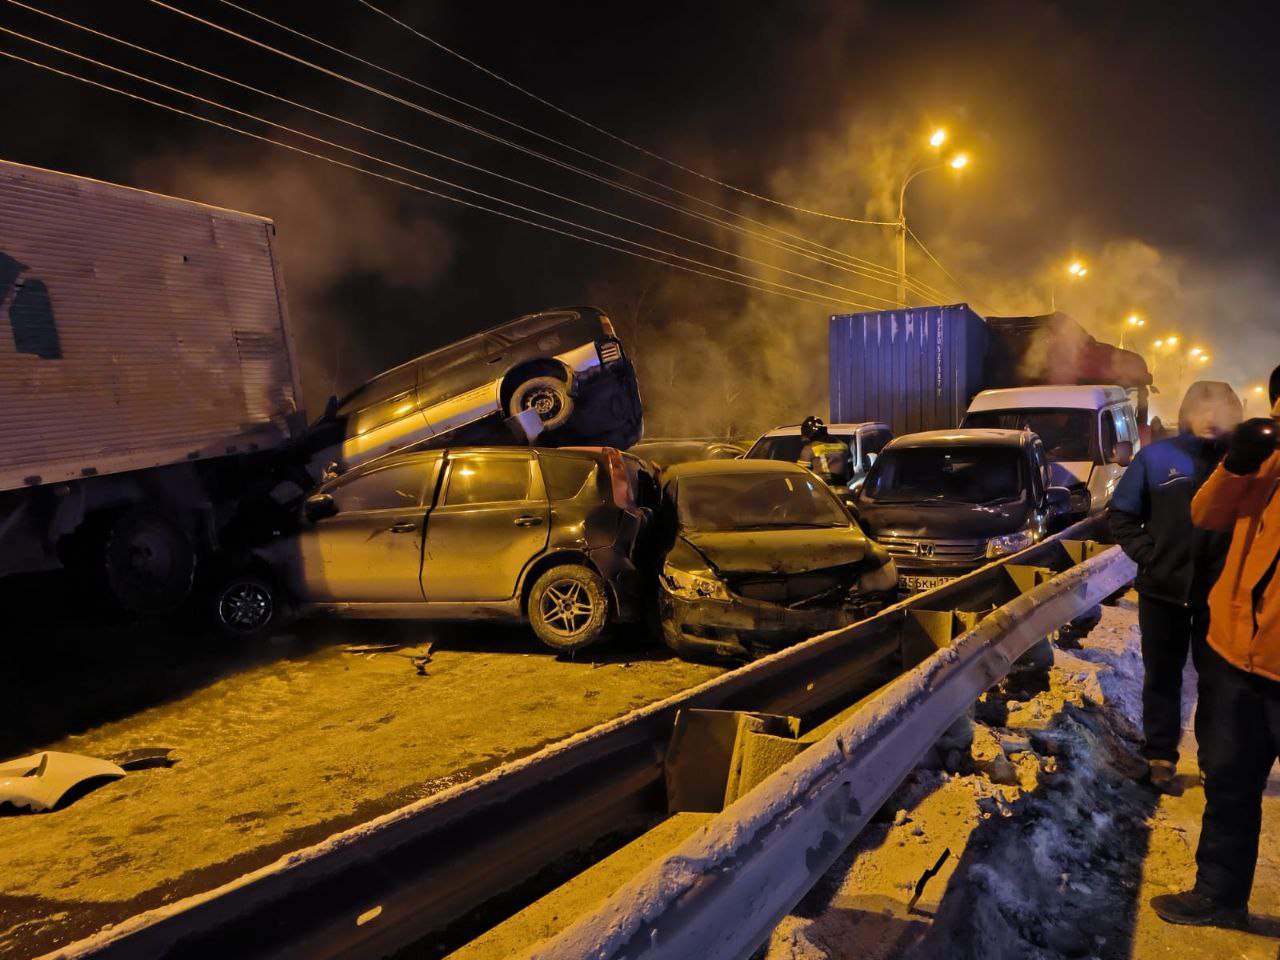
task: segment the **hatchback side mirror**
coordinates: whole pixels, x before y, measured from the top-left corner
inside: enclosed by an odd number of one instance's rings
[[[333,496],[327,493],[320,493],[307,498],[304,504],[304,512],[307,519],[313,523],[338,514],[338,508]]]
[[[1132,441],[1118,441],[1115,445],[1112,456],[1112,462],[1122,467],[1128,467],[1132,462],[1134,454]]]

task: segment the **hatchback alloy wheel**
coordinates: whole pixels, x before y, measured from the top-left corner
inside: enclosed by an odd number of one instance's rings
[[[566,564],[548,569],[535,582],[529,593],[527,616],[535,632],[544,643],[560,651],[575,650],[594,642],[603,632],[608,617],[609,599],[604,582],[594,570],[580,564]]]

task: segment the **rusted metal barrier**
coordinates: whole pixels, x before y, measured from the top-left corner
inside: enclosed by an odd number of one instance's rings
[[[738,903],[724,946],[684,948],[654,956],[746,956],[736,949],[771,928],[847,842],[941,731],[1035,641],[1088,610],[1132,578],[1132,567],[1117,550],[1097,551],[1095,521],[1086,521],[1046,541],[930,592],[919,594],[861,623],[806,641],[309,847],[213,890],[138,916],[46,956],[63,958],[382,957],[415,942],[455,944],[484,929],[470,922],[480,911],[493,924],[570,875],[566,860],[582,861],[644,832],[669,815],[666,756],[679,714],[697,710],[730,710],[794,716],[808,731],[827,721],[838,726],[718,816],[746,816],[743,827],[760,847],[758,860],[744,847],[728,848],[704,831],[695,838],[708,858],[706,878],[698,881],[690,859],[649,880],[658,884],[633,903],[625,938],[601,940],[588,952],[552,944],[539,956],[630,956],[678,942],[702,922],[688,902],[708,903],[708,919]],[[848,721],[833,721],[842,711],[880,687],[885,692]],[[895,731],[883,704],[902,702],[910,722]],[[679,904],[658,889],[673,882],[685,893]],[[591,931],[580,923],[563,935],[591,939]],[[781,797],[790,797],[791,812],[779,821]],[[795,864],[799,860],[813,865],[802,877]]]

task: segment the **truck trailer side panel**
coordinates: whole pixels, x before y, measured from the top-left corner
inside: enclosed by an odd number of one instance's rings
[[[955,427],[962,418],[972,394],[981,388],[986,340],[985,322],[965,304],[956,304],[832,316],[830,320],[830,415],[833,422],[881,421],[889,423],[896,434]]]
[[[146,192],[0,161],[0,491],[280,447],[297,427],[300,392],[269,220]]]

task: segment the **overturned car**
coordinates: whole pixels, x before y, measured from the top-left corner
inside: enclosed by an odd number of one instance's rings
[[[643,434],[643,414],[635,371],[607,315],[594,307],[552,309],[520,317],[413,359],[368,381],[341,400],[334,398],[322,418],[311,428],[306,447],[313,461],[339,473],[396,451],[509,442],[502,420],[536,412],[541,431],[539,443],[546,446],[593,445],[625,449],[638,441]]]
[[[701,461],[675,466],[665,473],[657,527],[661,564],[659,580],[659,613],[664,641],[682,656],[747,657],[866,618],[894,599],[897,582],[896,566],[885,550],[865,535],[830,489],[815,474],[795,464],[769,460]]]

